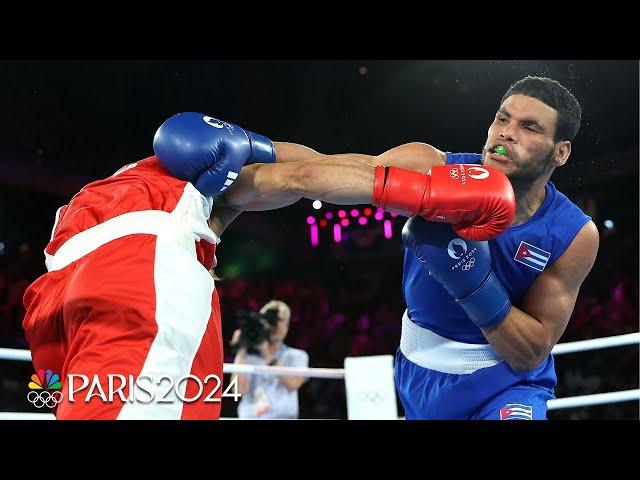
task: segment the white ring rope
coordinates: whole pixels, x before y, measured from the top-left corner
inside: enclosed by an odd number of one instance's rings
[[[314,378],[343,379],[345,376],[344,369],[267,366],[224,363],[223,373],[259,374],[276,375],[296,375]],[[640,389],[577,396],[548,400],[547,405],[550,410],[614,403],[636,400],[640,400]],[[551,352],[556,355],[636,344],[640,344],[640,333],[629,334],[558,344]],[[34,413],[0,412],[0,420],[51,420],[55,418],[51,413]],[[20,349],[0,348],[0,360],[31,361],[31,354],[30,350]]]
[[[225,363],[223,369],[223,373],[260,374],[274,375],[303,376],[311,378],[321,378],[344,379],[344,369],[328,368],[316,368],[294,367],[255,365]],[[0,348],[0,360],[31,361],[31,354],[30,350],[20,349]]]
[[[344,369],[330,368],[289,367],[279,366],[273,366],[238,364],[230,364],[224,363],[223,373],[255,374],[278,375],[303,376],[313,378],[321,378],[344,379]]]
[[[225,363],[223,373],[263,374],[276,375],[298,375],[313,378],[327,378],[340,379],[344,378],[344,369],[324,368],[284,367],[274,367],[255,365],[246,365]],[[553,356],[577,352],[636,344],[640,344],[640,333],[634,333],[588,340],[564,343],[556,345],[552,351]],[[0,360],[31,361],[31,354],[29,350],[23,349],[0,348]]]
[[[32,360],[30,350],[17,349],[7,348],[0,348],[0,360],[30,361]]]
[[[634,390],[630,390],[614,392],[585,395],[548,400],[547,405],[550,410],[588,406],[592,405],[616,403],[621,402],[640,399],[640,389],[636,389]]]
[[[640,333],[633,333],[629,334],[579,341],[562,343],[555,346],[552,351],[552,354],[556,355],[560,355],[568,353],[578,352],[628,345],[640,343]]]

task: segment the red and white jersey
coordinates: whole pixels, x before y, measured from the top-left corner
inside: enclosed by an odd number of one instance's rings
[[[23,325],[31,350],[35,370],[50,369],[61,376],[63,389],[79,376],[95,379],[104,391],[110,390],[112,378],[161,380],[168,377],[173,383],[188,377],[200,379],[203,389],[194,380],[176,384],[163,403],[119,401],[106,402],[94,396],[84,400],[80,391],[75,402],[67,395],[57,407],[56,416],[63,419],[217,419],[221,404],[204,399],[220,398],[222,390],[218,381],[222,379],[223,355],[220,308],[214,280],[209,271],[215,264],[215,250],[219,239],[207,224],[213,201],[203,196],[189,183],[171,177],[154,156],[122,168],[109,178],[88,184],[57,212],[51,239],[45,250],[47,272],[30,285],[24,295],[25,313]],[[153,394],[166,394],[166,382],[152,387]],[[128,396],[136,391],[136,385],[127,385],[123,393]],[[180,399],[197,397],[196,401],[185,402]]]
[[[108,178],[90,183],[81,189],[68,204],[58,209],[50,241],[45,250],[47,269],[56,268],[59,264],[53,263],[52,257],[65,242],[78,233],[119,217],[118,226],[114,227],[113,234],[123,236],[130,232],[141,233],[145,230],[155,234],[154,217],[159,218],[158,214],[149,214],[149,212],[162,212],[169,213],[190,227],[197,243],[196,249],[198,260],[208,270],[216,266],[215,249],[220,240],[207,224],[213,203],[211,198],[202,196],[190,183],[170,176],[162,166],[157,158],[155,156],[124,166]],[[138,215],[130,215],[136,211]]]

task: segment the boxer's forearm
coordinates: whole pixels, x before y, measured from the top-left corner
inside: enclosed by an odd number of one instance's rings
[[[374,167],[355,160],[330,156],[323,163],[312,160],[270,164],[253,164],[243,168],[234,186],[224,196],[225,206],[244,211],[277,209],[291,204],[302,198],[317,199],[336,204],[356,204],[371,203],[375,172]]]
[[[321,163],[313,159],[295,163],[291,174],[285,173],[282,179],[286,190],[294,193],[304,198],[322,200],[330,203],[347,205],[371,203],[375,177],[375,168],[350,157],[344,156],[328,156]]]
[[[549,354],[554,344],[543,323],[514,306],[512,306],[510,311],[506,318],[496,326],[486,329],[482,329],[484,335],[491,345],[512,368],[517,371],[529,371],[537,367]]]

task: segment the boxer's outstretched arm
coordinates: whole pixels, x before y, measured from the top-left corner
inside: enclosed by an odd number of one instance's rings
[[[371,204],[375,173],[375,167],[355,160],[343,159],[330,159],[322,163],[313,160],[268,164],[257,163],[243,167],[234,185],[223,195],[216,199],[209,225],[217,235],[221,235],[232,221],[243,211],[261,211],[281,208],[292,204],[303,198],[318,199],[337,204]]]
[[[302,198],[318,199],[337,204],[353,204],[370,203],[374,179],[374,166],[380,165],[393,166],[426,173],[432,166],[444,164],[444,154],[431,146],[421,143],[412,143],[401,145],[376,156],[356,154],[322,155],[303,145],[275,142],[277,164],[252,164],[244,167],[234,185],[220,200],[221,205],[239,210],[252,211],[270,210],[287,206]]]
[[[375,166],[381,165],[398,167],[426,173],[434,166],[444,164],[445,154],[428,145],[420,143],[411,143],[396,147],[378,156],[357,154],[324,155],[302,145],[283,143],[275,143],[277,162],[273,164],[254,164],[243,167],[234,185],[223,195],[217,199],[211,219],[211,226],[219,236],[242,211],[261,211],[281,208],[293,204],[301,198],[317,199],[336,204],[354,205],[371,203],[375,177]]]
[[[301,198],[317,199],[336,204],[358,204],[371,203],[375,176],[375,167],[352,159],[338,158],[329,158],[322,162],[318,162],[313,159],[287,163],[263,164],[255,164],[244,167],[234,185],[219,201],[218,205],[243,211],[259,211],[281,208],[296,202]]]
[[[512,307],[506,318],[496,326],[483,330],[484,335],[492,346],[515,371],[529,371],[540,365],[547,357],[564,332],[573,310],[580,287],[593,265],[597,254],[599,239],[598,231],[593,222],[588,222],[582,229],[565,252],[552,267],[541,273],[528,290],[521,305],[522,309]]]

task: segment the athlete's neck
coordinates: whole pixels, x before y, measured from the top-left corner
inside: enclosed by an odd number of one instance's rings
[[[269,345],[271,353],[274,355],[276,354],[283,344],[283,340],[279,340],[274,343],[270,343]]]
[[[517,206],[515,219],[512,225],[518,225],[523,223],[532,217],[542,204],[546,195],[546,190],[545,186],[549,178],[545,176],[526,184],[512,183],[514,190]]]

